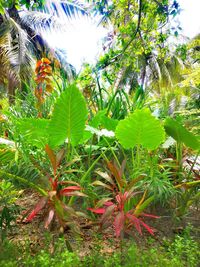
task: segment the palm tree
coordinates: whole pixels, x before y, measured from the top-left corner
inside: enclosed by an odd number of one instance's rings
[[[14,4],[7,9],[4,9],[5,13],[0,15],[0,63],[1,67],[0,72],[0,86],[8,89],[7,92],[10,97],[10,101],[12,102],[14,94],[16,88],[22,88],[24,84],[30,82],[30,77],[33,71],[34,61],[46,56],[50,53],[52,54],[52,49],[41,34],[42,30],[49,30],[49,31],[61,29],[65,29],[66,25],[70,18],[78,16],[81,14],[87,15],[87,13],[83,6],[76,1],[71,2],[51,0],[42,8],[32,11],[25,9],[18,10]],[[57,50],[53,52],[53,56],[59,60],[67,76],[74,74],[74,69],[71,65],[67,63],[66,58],[62,56],[62,51]],[[64,18],[64,21],[60,20]]]

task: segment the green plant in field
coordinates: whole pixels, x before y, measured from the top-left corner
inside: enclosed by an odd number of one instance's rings
[[[157,201],[162,199],[167,198],[171,195],[172,191],[172,185],[169,179],[169,175],[166,170],[160,168],[159,163],[160,159],[157,155],[158,148],[165,138],[165,133],[164,128],[161,122],[151,114],[149,110],[145,108],[138,110],[136,110],[125,119],[119,122],[116,128],[115,134],[120,143],[126,150],[126,151],[131,150],[132,154],[132,170],[130,174],[131,177],[137,176],[142,173],[145,173],[147,177],[141,180],[139,189],[143,191],[147,190],[150,194],[149,201],[149,205],[153,198]]]
[[[15,222],[16,218],[20,211],[20,207],[15,203],[18,198],[20,194],[20,192],[16,190],[11,182],[5,180],[1,180],[0,183],[0,227],[1,239],[3,240],[6,236],[8,230],[11,229],[13,223]]]

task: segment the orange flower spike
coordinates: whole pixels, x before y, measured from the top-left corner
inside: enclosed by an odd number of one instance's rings
[[[42,58],[42,62],[46,64],[51,64],[51,61],[50,60],[46,58]]]
[[[40,59],[38,62],[37,60],[35,71],[37,73],[42,64],[42,61]]]
[[[49,84],[47,84],[46,86],[46,90],[49,94],[50,93],[53,91],[53,87]]]

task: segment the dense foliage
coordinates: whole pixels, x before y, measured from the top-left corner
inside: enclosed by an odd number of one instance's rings
[[[114,253],[113,261],[101,255],[97,257],[99,266],[132,266],[133,260],[137,266],[198,266],[198,244],[189,235],[177,236],[174,242],[164,250],[162,246],[149,251],[137,247],[137,242],[129,248],[127,259],[123,258],[125,247],[124,241],[133,237],[137,241],[138,235],[149,234],[157,240],[161,239],[153,225],[167,214],[177,227],[189,215],[198,212],[200,177],[199,171],[200,135],[199,121],[200,107],[199,51],[200,41],[199,36],[182,44],[178,42],[181,29],[178,25],[172,26],[171,22],[180,12],[178,1],[154,0],[89,1],[85,8],[77,2],[62,2],[67,17],[77,14],[88,15],[100,15],[100,23],[109,29],[109,35],[105,38],[101,55],[95,65],[84,64],[78,76],[70,64],[64,62],[57,51],[53,51],[42,37],[38,28],[54,28],[59,16],[57,5],[53,6],[56,10],[54,19],[48,14],[49,10],[43,1],[21,1],[0,2],[0,95],[0,228],[3,250],[13,246],[6,241],[21,216],[20,223],[29,224],[35,220],[44,221],[42,229],[49,230],[56,229],[56,237],[62,237],[64,242],[60,240],[54,244],[53,258],[47,250],[43,250],[34,258],[29,256],[25,259],[26,250],[16,256],[24,266],[78,266],[93,266],[97,251],[80,260],[75,251],[77,247],[70,240],[71,235],[76,240],[83,235],[84,228],[98,227],[101,234],[111,232],[113,240],[119,240],[120,252]],[[21,202],[29,191],[37,193],[37,201],[24,212]],[[0,254],[6,267],[12,263]],[[22,18],[19,11],[23,8],[25,13]],[[69,251],[62,251],[65,245]],[[157,252],[160,259],[155,260]],[[28,25],[28,19],[34,23]],[[37,12],[38,20],[34,17]]]

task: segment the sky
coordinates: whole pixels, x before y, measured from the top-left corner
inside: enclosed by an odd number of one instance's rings
[[[179,17],[180,22],[181,26],[183,29],[183,33],[187,36],[191,38],[195,36],[196,34],[200,33],[200,0],[179,0],[179,4],[181,5],[182,10]]]
[[[67,51],[67,61],[73,65],[78,72],[80,70],[82,62],[86,61],[90,63],[94,63],[100,49],[100,44],[102,39],[106,36],[107,32],[103,27],[97,27],[96,22],[91,20],[86,17],[79,17],[74,20],[70,21],[70,27],[66,27],[66,31],[64,34],[63,30],[59,35],[58,33],[54,34],[52,33],[48,34],[48,40],[51,46],[58,47]],[[183,30],[182,33],[184,35],[191,38],[200,32],[200,0],[178,0],[182,10],[178,18],[177,18]],[[84,0],[80,1],[84,3]]]

